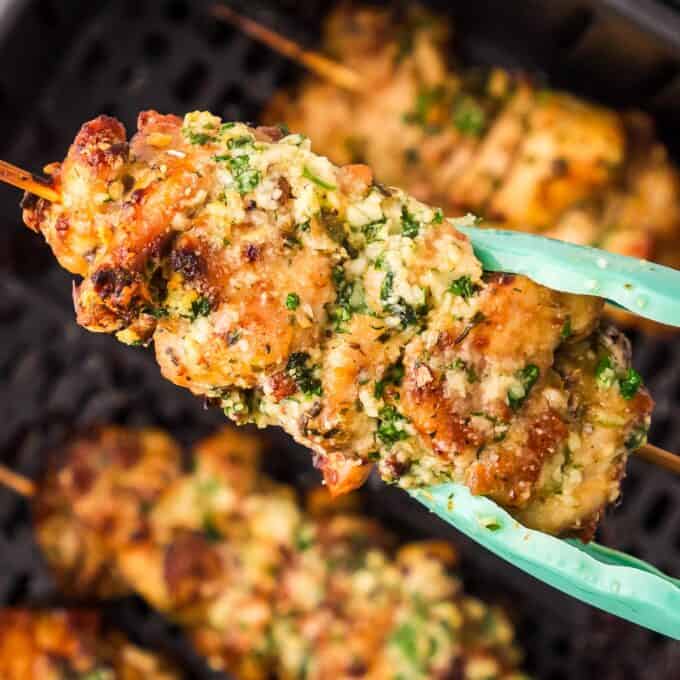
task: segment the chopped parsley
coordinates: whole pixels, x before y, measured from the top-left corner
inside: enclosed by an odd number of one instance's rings
[[[409,437],[407,432],[398,425],[406,420],[392,405],[387,405],[379,410],[379,424],[377,430],[377,436],[385,445],[390,446],[396,442],[401,441]]]
[[[449,286],[448,291],[457,296],[461,297],[466,301],[474,295],[478,288],[472,281],[471,277],[469,275],[465,275],[453,281]]]
[[[203,533],[205,537],[209,542],[214,543],[218,542],[222,540],[222,536],[215,523],[213,515],[207,514],[203,517],[202,527]]]
[[[643,383],[641,375],[632,368],[629,368],[625,375],[619,379],[619,386],[620,392],[624,399],[629,400],[634,397]]]
[[[410,623],[402,623],[394,632],[390,638],[390,643],[398,647],[405,658],[412,664],[419,664],[419,659],[417,643],[417,632],[415,626]]]
[[[163,318],[168,316],[169,312],[166,308],[161,306],[157,307],[147,305],[143,307],[142,312],[150,315],[157,319]]]
[[[309,354],[305,352],[294,352],[289,358],[286,367],[286,372],[295,382],[299,390],[304,394],[309,396],[313,395],[322,396],[322,385],[321,380],[315,377],[315,366],[308,366],[308,362],[310,358]]]
[[[192,321],[196,320],[199,316],[206,316],[210,314],[212,307],[210,300],[206,297],[200,296],[192,302],[191,307],[191,319]]]
[[[529,364],[518,372],[517,376],[519,384],[512,386],[508,391],[507,396],[508,404],[513,411],[518,411],[528,396],[530,391],[538,379],[540,374],[539,368],[533,364]]]
[[[399,317],[403,328],[419,323],[428,311],[428,307],[426,303],[421,305],[415,306],[408,304],[401,296],[396,303],[389,303],[390,298],[392,297],[394,280],[394,273],[391,271],[387,271],[380,288],[380,299],[384,303],[383,308],[388,313]]]
[[[383,374],[381,381],[375,381],[374,392],[375,399],[381,399],[384,394],[385,387],[389,385],[400,385],[404,376],[404,367],[401,359],[388,367]]]
[[[616,380],[616,374],[611,356],[605,355],[598,360],[595,370],[595,376],[597,384],[602,388],[610,388]]]
[[[443,211],[439,208],[438,207],[435,211],[432,222],[435,224],[440,224],[443,222],[444,216]]]
[[[367,243],[371,243],[379,240],[380,232],[380,228],[386,223],[386,219],[384,216],[383,218],[370,222],[361,226],[362,233],[363,233]]]
[[[464,135],[475,137],[481,136],[484,131],[486,123],[486,115],[483,108],[472,98],[464,96],[458,99],[454,108],[453,115],[453,125]]]
[[[394,273],[391,271],[387,271],[381,285],[380,292],[380,297],[381,301],[386,302],[391,297],[393,289],[394,277]]]
[[[635,396],[643,384],[643,380],[640,374],[631,367],[624,372],[618,370],[612,359],[611,355],[605,355],[599,359],[595,369],[595,376],[598,386],[605,389],[610,388],[616,383],[618,383],[620,393],[624,399],[629,400]]]
[[[285,303],[286,308],[290,310],[295,310],[299,307],[300,303],[300,298],[298,294],[292,292],[287,294],[286,298]]]
[[[297,550],[302,552],[313,546],[315,537],[314,532],[311,526],[305,524],[297,533],[295,537],[295,546]]]
[[[414,238],[418,235],[420,228],[420,224],[413,215],[412,216],[404,205],[402,208],[401,214],[402,234],[409,238]]]
[[[204,132],[198,132],[185,128],[183,131],[184,135],[192,145],[204,145],[216,141],[216,137],[211,134]]]
[[[332,272],[332,280],[336,290],[336,299],[329,312],[331,318],[334,322],[336,331],[340,332],[344,332],[344,326],[351,318],[355,312],[362,312],[366,309],[363,286],[359,280],[353,282],[347,280],[343,266],[335,266]]]
[[[305,166],[303,170],[303,176],[311,181],[321,188],[331,191],[337,189],[336,185],[330,183],[323,180],[315,174],[306,166]]]
[[[560,334],[560,338],[563,340],[569,338],[572,334],[571,318],[567,317],[564,322]]]
[[[441,85],[430,89],[421,89],[416,98],[414,110],[406,113],[402,117],[404,122],[410,124],[420,125],[429,133],[434,133],[440,131],[440,126],[431,124],[432,115],[437,104],[441,103],[445,95],[445,90]]]
[[[631,433],[625,443],[626,448],[630,451],[635,451],[647,442],[647,436],[648,432],[646,427],[636,427]]]
[[[479,378],[474,368],[474,367],[468,365],[465,361],[460,358],[456,358],[455,362],[453,364],[453,368],[460,370],[465,372],[467,381],[470,385],[471,384],[478,382]]]
[[[236,149],[240,149],[252,146],[254,140],[252,136],[248,135],[242,135],[244,136],[234,137],[229,139],[227,143],[227,147],[231,150]]]
[[[232,156],[228,155],[217,155],[212,158],[218,162],[226,162],[234,178],[235,183],[240,194],[244,194],[250,192],[260,183],[261,175],[259,171],[248,164],[250,160],[248,155]],[[235,141],[233,139],[228,142]]]

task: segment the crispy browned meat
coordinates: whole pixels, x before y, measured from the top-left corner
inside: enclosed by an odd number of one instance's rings
[[[328,54],[362,74],[365,92],[345,92],[310,75],[294,88],[277,93],[264,112],[264,121],[284,121],[294,130],[310,135],[317,150],[338,163],[367,162],[380,181],[403,188],[419,199],[440,206],[453,217],[467,210],[486,217],[486,224],[530,231],[680,267],[680,174],[656,136],[650,118],[640,112],[619,114],[568,94],[536,88],[526,78],[501,69],[463,69],[449,65],[448,21],[413,4],[407,11],[366,6],[355,2],[342,2],[328,17],[322,42]],[[635,317],[618,315],[630,323]]]
[[[61,564],[58,574],[61,589],[71,595],[95,592],[102,598],[129,593],[129,586],[121,578],[111,554],[132,540],[144,538],[148,531],[146,509],[155,503],[164,489],[181,474],[179,449],[174,441],[163,432],[152,429],[134,431],[114,426],[108,426],[72,442],[52,460],[52,473],[47,475],[34,506],[37,536],[50,558]]]
[[[104,630],[96,613],[91,611],[67,610],[46,611],[15,608],[0,609],[0,677],[4,680],[178,680],[182,675],[161,657],[143,650],[129,642],[123,635]]]
[[[408,488],[454,479],[488,495],[534,527],[554,533],[579,532],[589,536],[603,508],[617,497],[627,454],[643,442],[652,402],[631,367],[626,341],[599,329],[600,301],[547,290],[520,276],[484,275],[468,241],[442,213],[397,190],[375,183],[367,166],[337,167],[313,152],[299,135],[229,123],[207,113],[191,113],[185,119],[148,112],[140,114],[139,131],[128,144],[119,122],[104,116],[83,125],[63,164],[52,169],[63,203],[48,206],[42,200],[25,208],[25,221],[42,232],[62,264],[85,278],[73,293],[79,323],[94,331],[113,332],[126,343],[153,343],[164,376],[218,403],[235,421],[280,426],[312,450],[328,485],[337,494],[362,484],[375,461],[384,479]]]
[[[459,668],[465,678],[477,678],[476,669],[482,668],[486,679],[520,680],[519,655],[508,620],[502,612],[464,594],[452,569],[456,562],[455,550],[445,542],[412,543],[395,551],[393,538],[373,521],[358,514],[349,501],[341,509],[329,502],[327,491],[314,490],[305,510],[291,488],[268,480],[258,472],[259,448],[256,439],[227,429],[197,444],[193,472],[179,475],[148,507],[137,506],[138,518],[127,516],[122,520],[131,530],[108,533],[91,521],[96,507],[106,508],[118,495],[119,468],[111,465],[112,437],[105,427],[99,434],[101,450],[95,437],[70,444],[61,457],[61,470],[49,488],[51,513],[37,515],[38,536],[54,572],[72,571],[68,552],[60,545],[78,534],[82,544],[101,551],[94,559],[115,573],[128,588],[179,623],[213,668],[228,670],[240,679],[324,680],[334,678],[385,680],[398,675],[416,680],[442,678]],[[94,473],[89,488],[77,491],[65,481],[82,462],[78,452],[86,446]],[[148,469],[159,453],[141,442],[137,468]],[[80,592],[101,597],[110,595],[91,579]],[[126,431],[128,441],[148,437],[147,431]],[[143,522],[148,530],[142,535],[131,529]]]

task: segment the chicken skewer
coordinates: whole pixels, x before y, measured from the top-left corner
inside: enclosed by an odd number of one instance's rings
[[[64,163],[49,168],[63,203],[54,204],[28,196],[23,205],[26,225],[43,233],[62,265],[85,279],[73,292],[79,324],[97,332],[115,332],[124,343],[149,343],[152,339],[163,375],[220,405],[234,421],[280,425],[315,452],[315,460],[332,492],[345,492],[361,484],[375,463],[385,480],[409,488],[450,480],[465,482],[474,493],[490,496],[529,526],[553,533],[575,532],[589,538],[606,503],[616,498],[628,453],[644,444],[652,402],[630,363],[628,346],[619,334],[599,329],[600,300],[552,292],[520,276],[484,275],[467,241],[442,214],[399,191],[375,183],[367,166],[337,167],[313,153],[301,135],[285,136],[277,129],[226,123],[207,113],[193,113],[184,119],[148,112],[140,115],[138,133],[128,145],[122,125],[105,116],[83,125]]]
[[[0,608],[0,676],[5,680],[34,680],[46,678],[54,680],[180,680],[181,674],[160,656],[141,649],[127,640],[122,634],[105,631],[97,614],[91,611],[73,610],[36,610],[20,608]]]
[[[294,92],[283,92],[274,97],[264,115],[265,121],[285,120],[292,128],[310,135],[318,149],[336,162],[369,162],[379,180],[400,186],[422,200],[440,205],[453,216],[467,209],[488,216],[488,225],[500,224],[524,231],[538,231],[552,237],[679,266],[680,258],[675,242],[680,229],[680,175],[670,162],[666,150],[655,139],[649,121],[640,114],[619,115],[565,94],[536,90],[526,81],[498,68],[483,77],[479,70],[451,70],[446,61],[445,21],[413,7],[397,21],[392,11],[344,3],[329,16],[324,43],[335,59],[297,48],[307,58],[298,60],[323,80],[304,80]],[[282,37],[218,4],[212,12],[279,52]],[[361,94],[348,90],[335,75],[334,67],[362,73]],[[310,62],[309,55],[329,61],[321,72]],[[631,315],[616,315],[630,323]],[[296,58],[289,49],[283,53]]]
[[[226,430],[197,444],[193,473],[182,473],[175,443],[161,432],[107,427],[88,437],[71,442],[58,456],[58,463],[33,501],[36,533],[45,555],[67,593],[102,598],[136,592],[183,627],[214,669],[225,669],[244,679],[271,677],[309,679],[362,677],[377,680],[393,676],[396,668],[414,678],[435,678],[455,667],[471,678],[475,668],[485,668],[485,677],[521,680],[511,626],[501,612],[463,594],[458,579],[450,572],[456,557],[449,544],[435,541],[410,544],[394,552],[390,537],[375,523],[356,514],[348,503],[340,510],[315,490],[302,511],[293,491],[258,474],[259,445],[253,438]],[[173,477],[160,494],[150,472],[160,468]],[[120,587],[111,588],[112,575]]]

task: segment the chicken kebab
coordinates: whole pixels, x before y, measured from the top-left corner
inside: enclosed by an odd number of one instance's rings
[[[680,174],[654,132],[651,118],[639,112],[618,113],[569,94],[535,87],[528,77],[499,68],[461,68],[450,65],[451,32],[448,20],[416,5],[379,7],[344,1],[327,17],[322,42],[323,51],[337,62],[360,76],[361,87],[349,90],[311,75],[293,88],[279,92],[264,111],[264,122],[285,121],[294,130],[310,135],[318,151],[340,164],[362,162],[369,164],[380,181],[401,187],[420,200],[443,207],[446,214],[455,216],[468,209],[485,218],[485,224],[533,232],[680,267]]]
[[[121,634],[105,630],[96,612],[76,610],[35,610],[19,608],[0,609],[0,677],[4,680],[178,680],[183,676],[163,659],[132,644]]]
[[[397,189],[377,183],[367,165],[336,166],[314,153],[303,135],[223,121],[207,112],[192,112],[184,118],[148,111],[139,115],[137,134],[128,142],[123,125],[104,115],[83,125],[64,161],[45,168],[62,200],[52,203],[28,194],[23,204],[26,225],[43,234],[62,266],[83,279],[72,291],[78,322],[91,331],[113,333],[124,343],[153,345],[163,376],[218,405],[236,422],[280,426],[314,452],[314,461],[335,495],[360,486],[375,465],[385,481],[408,488],[454,480],[495,500],[528,526],[556,534],[575,533],[589,539],[605,506],[617,498],[627,456],[645,441],[653,403],[631,363],[628,343],[617,331],[600,326],[601,300],[551,291],[521,276],[485,274],[468,241],[442,213]]]
[[[358,514],[349,501],[331,504],[325,490],[314,490],[302,508],[293,489],[265,478],[258,470],[259,444],[253,437],[225,429],[196,445],[192,472],[182,472],[175,443],[163,432],[106,427],[64,446],[34,501],[35,526],[39,542],[60,583],[72,594],[101,598],[135,592],[180,624],[214,669],[226,670],[242,680],[271,678],[317,680],[351,678],[421,680],[455,676],[465,680],[523,680],[512,627],[503,612],[465,594],[452,570],[457,557],[450,544],[436,541],[413,543],[395,549],[393,539],[375,522]],[[150,471],[160,466],[165,470],[175,469],[174,479],[159,496]],[[109,574],[115,574],[118,590],[110,588]],[[126,511],[115,511],[122,498]]]

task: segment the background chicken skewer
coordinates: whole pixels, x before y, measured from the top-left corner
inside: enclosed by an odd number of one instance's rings
[[[315,461],[335,494],[361,485],[375,461],[384,479],[408,488],[453,479],[507,507],[525,524],[552,533],[577,532],[589,538],[606,503],[616,497],[627,453],[644,444],[652,402],[631,365],[629,348],[620,334],[599,329],[600,300],[549,291],[520,276],[484,275],[469,243],[440,212],[374,180],[367,166],[338,168],[313,153],[301,135],[285,135],[277,128],[251,128],[196,111],[184,119],[147,112],[139,116],[139,132],[128,144],[123,126],[105,115],[83,126],[64,163],[51,166],[52,180],[64,198],[63,206],[29,198],[23,203],[26,225],[43,233],[63,266],[85,278],[74,294],[79,323],[94,331],[111,332],[128,344],[153,342],[164,376],[218,403],[237,423],[278,424],[316,453]]]
[[[285,120],[291,128],[307,133],[320,151],[339,163],[362,161],[372,166],[379,180],[405,188],[419,199],[440,205],[453,216],[467,209],[487,217],[487,224],[528,231],[678,266],[680,258],[676,243],[680,227],[680,176],[655,136],[649,119],[639,113],[620,115],[566,94],[534,88],[528,79],[497,68],[487,70],[449,67],[447,18],[434,15],[413,4],[406,12],[342,2],[326,20],[323,46],[337,67],[362,73],[362,94],[348,90],[329,65],[321,72],[306,60],[301,62],[323,80],[308,78],[292,89],[277,94],[263,114],[265,122]],[[278,51],[281,37],[217,4],[212,12]],[[611,310],[619,320],[640,324],[639,319]],[[325,55],[298,49],[299,53],[329,60]]]
[[[179,680],[182,676],[178,670],[160,656],[141,649],[127,640],[122,634],[105,630],[96,612],[80,610],[38,610],[18,608],[0,609],[0,676],[5,680],[136,680]]]
[[[292,489],[263,478],[258,471],[259,446],[253,438],[226,430],[197,444],[193,473],[182,473],[175,443],[161,432],[110,427],[71,443],[54,458],[58,462],[33,501],[36,535],[63,588],[72,595],[104,598],[135,592],[182,625],[198,649],[214,668],[227,669],[240,678],[295,678],[362,677],[380,680],[393,674],[395,667],[417,678],[437,677],[454,666],[473,678],[475,669],[486,669],[485,677],[519,680],[525,677],[517,670],[519,657],[509,622],[501,612],[463,594],[457,579],[449,572],[456,560],[450,544],[434,541],[403,546],[394,554],[391,537],[373,522],[356,514],[351,501],[331,505],[325,492],[314,491],[308,499],[306,511],[301,509]],[[174,478],[160,495],[150,472],[161,469]]]

